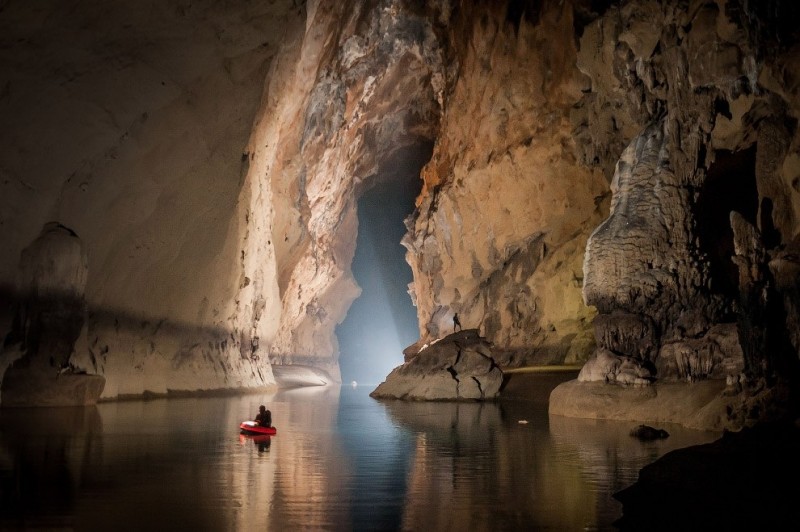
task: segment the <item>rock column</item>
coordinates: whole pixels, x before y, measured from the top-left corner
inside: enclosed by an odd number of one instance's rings
[[[6,338],[4,349],[6,353],[16,351],[20,356],[5,373],[2,385],[2,406],[57,406],[93,404],[103,390],[104,378],[96,375],[87,375],[70,364],[70,359],[84,324],[87,310],[84,295],[88,272],[88,258],[81,241],[74,231],[56,222],[46,223],[38,238],[21,253],[19,285],[20,298],[12,329]]]

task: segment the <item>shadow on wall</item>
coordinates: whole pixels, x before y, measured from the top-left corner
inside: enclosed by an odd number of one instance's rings
[[[245,342],[232,330],[221,327],[202,326],[185,322],[153,317],[112,308],[99,308],[89,306],[87,324],[91,327],[111,328],[118,333],[126,333],[142,337],[160,334],[171,337],[195,337],[199,334],[206,338],[214,338],[216,343],[215,347],[221,351],[225,350],[231,345],[238,345]],[[12,334],[15,322],[26,300],[25,295],[7,286],[0,286],[0,323],[4,349],[23,340]],[[88,340],[89,355],[95,366],[92,370],[98,371],[100,362],[97,357],[107,354],[110,346],[101,344],[98,337],[90,333]],[[251,345],[240,346],[243,358],[258,359],[258,355]],[[65,300],[71,296],[65,295]],[[5,371],[5,366],[0,370]]]

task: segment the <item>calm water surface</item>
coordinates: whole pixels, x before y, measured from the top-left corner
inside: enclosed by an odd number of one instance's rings
[[[635,481],[640,468],[672,449],[716,439],[718,435],[659,424],[671,433],[666,440],[643,443],[627,435],[635,423],[604,422],[547,416],[546,394],[563,376],[542,376],[540,393],[526,401],[502,401],[488,404],[379,402],[368,397],[374,386],[298,388],[262,395],[104,403],[92,408],[0,409],[0,498],[3,530],[183,530],[206,531],[295,530],[611,530],[622,509],[611,494]],[[252,418],[262,402],[272,410],[277,436],[256,438],[238,435],[238,422]]]

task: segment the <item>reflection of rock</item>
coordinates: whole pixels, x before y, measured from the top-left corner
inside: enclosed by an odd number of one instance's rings
[[[453,402],[445,403],[388,401],[383,404],[394,422],[411,430],[416,433],[425,433],[430,444],[438,441],[449,442],[455,433],[465,450],[491,449],[494,436],[501,426],[503,414],[500,406],[494,403],[480,402]],[[444,449],[449,444],[443,444]]]
[[[617,479],[634,481],[638,470],[645,465],[650,463],[658,456],[677,449],[700,443],[711,442],[719,437],[720,431],[699,431],[675,425],[667,425],[670,434],[670,438],[642,441],[631,437],[631,424],[623,421],[567,417],[550,414],[549,419],[549,431],[555,444],[565,451],[575,450],[581,457],[585,468],[598,478],[610,479],[615,476],[610,473],[615,469],[631,473],[631,479]],[[624,468],[617,462],[624,462]]]
[[[710,442],[719,437],[719,432],[710,432],[691,430],[680,426],[666,425],[670,433],[670,438],[644,441],[630,437],[631,424],[627,422],[599,419],[586,419],[549,415],[549,431],[556,454],[549,459],[554,465],[562,462],[578,464],[578,472],[582,478],[589,478],[601,486],[611,494],[630,485],[635,482],[640,469],[665,454],[687,446]],[[618,506],[613,504],[614,517],[618,516]]]
[[[53,410],[25,409],[0,409],[0,424],[3,428],[2,435],[2,440],[6,445],[21,449],[27,447],[26,443],[33,437],[68,438],[78,435],[96,435],[102,433],[103,427],[103,421],[97,406],[92,405],[88,407],[78,406],[61,408],[57,411],[58,415],[53,415]]]
[[[670,433],[663,429],[659,429],[647,425],[641,424],[630,431],[630,436],[637,438],[644,441],[668,438]]]
[[[738,400],[723,394],[727,383],[720,380],[707,380],[689,384],[681,383],[661,383],[648,386],[633,386],[615,385],[598,382],[581,382],[575,380],[564,383],[555,388],[550,396],[549,414],[574,417],[667,423],[677,423],[689,428],[709,430],[719,430],[735,427],[737,422],[727,417],[727,409]]]
[[[85,528],[75,523],[74,508],[82,486],[89,477],[108,465],[105,460],[105,449],[102,444],[103,421],[96,406],[50,409],[0,409],[0,455],[2,459],[2,487],[0,491],[0,529],[42,529],[59,530]]]
[[[5,373],[2,384],[2,406],[69,406],[95,404],[102,391],[106,380],[102,376],[85,374],[70,363],[75,344],[81,334],[87,312],[84,294],[88,272],[88,258],[81,241],[73,231],[60,224],[54,222],[46,224],[38,238],[22,252],[20,267],[20,291],[22,298],[16,313],[12,330],[6,339],[6,351],[16,350],[20,355]]]
[[[376,398],[414,399],[421,400],[439,400],[492,399],[497,396],[503,379],[503,374],[492,356],[491,345],[475,331],[471,329],[454,333],[439,341],[421,350],[412,358],[393,370],[384,382],[379,385],[370,395]]]

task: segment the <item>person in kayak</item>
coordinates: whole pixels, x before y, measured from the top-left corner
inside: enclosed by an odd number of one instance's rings
[[[269,409],[268,411],[264,405],[260,405],[259,409],[259,413],[256,415],[255,420],[259,426],[267,427],[271,427],[271,413]]]

